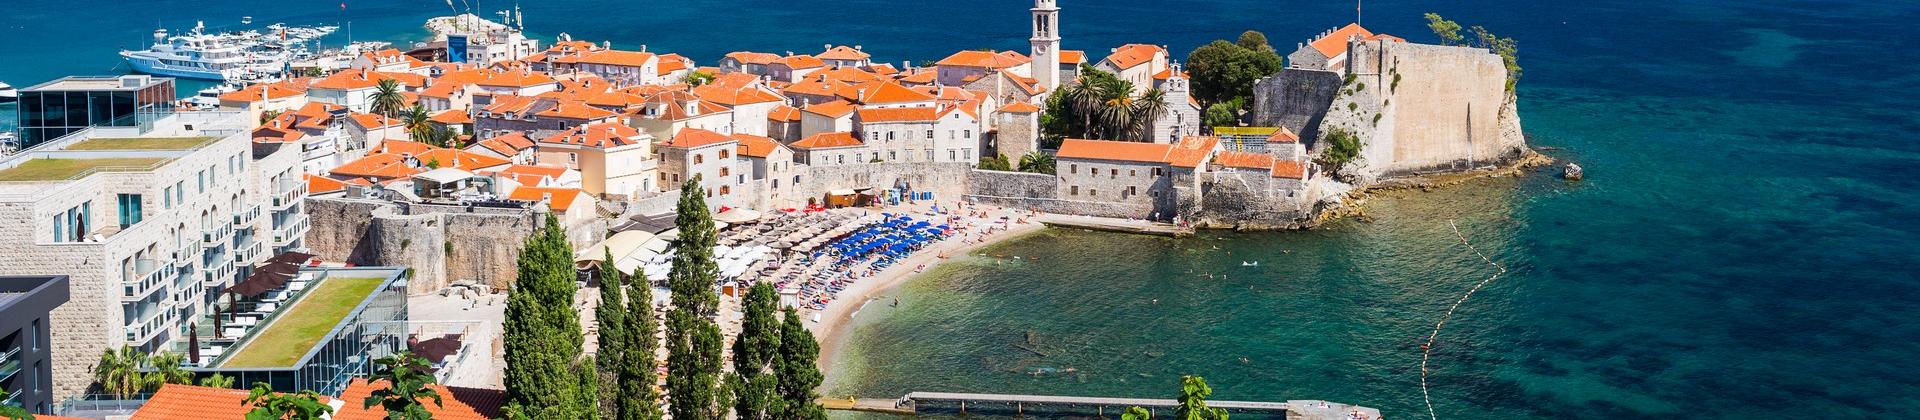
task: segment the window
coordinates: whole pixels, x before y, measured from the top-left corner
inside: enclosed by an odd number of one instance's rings
[[[705,189],[706,198],[707,197],[713,197],[714,193],[713,187],[709,187]]]
[[[90,212],[90,203],[83,203],[80,205],[69,209],[54,216],[54,242],[83,242],[89,232]]]
[[[949,154],[948,161],[958,160],[958,151],[951,149],[949,149]]]
[[[889,131],[886,136],[886,140],[891,141],[895,139],[895,132],[893,131]]]
[[[704,163],[703,155],[695,154],[693,160],[695,165],[702,164]]]
[[[930,149],[925,149],[924,152],[925,152],[926,160],[930,162],[935,160],[934,150]]]
[[[1071,186],[1070,189],[1070,195],[1074,195],[1075,196],[1079,195],[1079,191],[1078,186]]]
[[[929,129],[927,130],[926,131],[926,138],[930,140],[934,138],[935,134],[934,135],[935,130]]]
[[[1115,169],[1110,169],[1110,179],[1117,178],[1118,171],[1117,168],[1113,168]]]
[[[203,193],[205,192],[207,184],[207,172],[204,170],[202,170],[197,173],[197,187],[196,194]]]
[[[736,176],[737,181],[735,182],[742,184],[746,183],[746,181],[745,174],[741,174]]]
[[[721,159],[726,159],[730,157],[731,155],[729,151],[725,150],[720,150],[717,156]]]
[[[970,148],[962,149],[962,157],[968,161],[973,161],[973,156],[972,152]]]
[[[722,177],[729,176],[730,174],[730,169],[725,167],[721,167],[719,171],[719,175]]]
[[[1091,189],[1089,189],[1089,196],[1092,197],[1097,197],[1097,190]]]
[[[184,180],[180,181],[177,181],[174,187],[174,192],[175,196],[174,201],[182,204],[186,204],[184,192]]]
[[[1162,175],[1162,168],[1157,167],[1152,169],[1152,176],[1157,177],[1163,176]]]
[[[720,194],[722,195],[726,195],[730,194],[730,186],[726,186],[724,185],[719,187]]]
[[[1070,169],[1069,173],[1072,174],[1077,174],[1077,164],[1070,164]]]
[[[118,226],[123,229],[138,223],[142,220],[142,196],[138,194],[118,194],[117,199],[117,208],[119,215]]]
[[[888,159],[886,160],[890,161],[897,160],[897,151],[888,151]]]
[[[1129,176],[1132,177],[1137,177],[1137,170],[1131,169],[1129,171]]]
[[[971,130],[962,130],[963,136],[963,138],[968,138],[968,139],[972,138],[971,134]]]
[[[172,209],[173,205],[173,187],[170,186],[163,188],[163,209]]]
[[[839,155],[835,157],[837,158],[835,163],[840,164],[845,164],[845,155]]]

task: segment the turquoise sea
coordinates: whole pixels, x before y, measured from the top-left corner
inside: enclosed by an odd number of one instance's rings
[[[1532,143],[1585,166],[1589,180],[1570,184],[1544,174],[1486,181],[1432,193],[1409,193],[1374,201],[1372,222],[1346,221],[1310,233],[1214,234],[1179,240],[1052,230],[937,269],[898,290],[900,308],[874,305],[863,312],[828,380],[829,395],[893,396],[916,390],[1167,397],[1181,374],[1203,374],[1226,399],[1325,399],[1379,407],[1391,418],[1424,418],[1418,347],[1443,311],[1493,270],[1463,247],[1447,223],[1454,220],[1474,245],[1511,270],[1463,304],[1435,347],[1431,381],[1435,411],[1442,418],[1913,418],[1920,412],[1920,184],[1920,24],[1920,2],[1711,0],[1543,2],[1530,0],[1367,1],[1365,23],[1373,29],[1428,42],[1420,12],[1434,11],[1520,40],[1522,113]],[[773,1],[589,1],[524,3],[531,31],[684,53],[706,64],[733,50],[816,52],[823,43],[861,44],[884,62],[935,60],[959,48],[1025,48],[1027,2]],[[118,48],[141,43],[157,22],[178,30],[196,19],[310,24],[343,21],[337,1],[20,1],[0,5],[0,79],[22,87],[61,75],[113,72]],[[1067,1],[1062,21],[1067,48],[1099,50],[1129,42],[1165,43],[1181,54],[1209,40],[1257,28],[1282,47],[1353,18],[1351,1]],[[421,36],[420,21],[447,10],[443,1],[348,2],[356,38],[403,40]],[[1038,368],[1077,369],[1073,375],[1030,376]],[[1015,347],[1032,337],[1046,357]]]

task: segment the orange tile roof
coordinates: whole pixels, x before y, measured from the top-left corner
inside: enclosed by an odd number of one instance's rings
[[[785,57],[776,60],[771,64],[777,64],[784,65],[792,69],[802,69],[823,67],[826,63],[818,58],[807,55],[794,55]]]
[[[1198,166],[1208,158],[1218,147],[1219,141],[1218,137],[1204,137],[1195,136],[1184,138],[1180,141],[1173,144],[1166,159],[1171,166],[1193,168]]]
[[[1306,166],[1300,161],[1275,160],[1271,174],[1274,178],[1305,179],[1306,173]]]
[[[887,108],[861,109],[857,111],[857,119],[864,123],[920,122],[937,120],[940,116],[939,110],[932,107],[910,107],[908,108]]]
[[[1231,168],[1271,170],[1275,161],[1273,154],[1235,151],[1223,151],[1216,155],[1214,163],[1223,166]]]
[[[744,134],[734,134],[729,137],[739,142],[736,154],[744,156],[766,158],[775,151],[783,147],[776,141],[767,137]]]
[[[553,144],[576,145],[594,148],[610,148],[637,144],[636,138],[640,136],[640,132],[636,129],[619,123],[599,123],[579,126],[573,129],[557,133],[547,137],[540,139],[540,143]]]
[[[994,69],[1000,69],[1017,66],[1032,61],[1023,56],[1009,51],[1012,55],[1003,54],[990,51],[967,50],[958,52],[936,63],[940,66],[971,67]]]
[[[834,80],[811,79],[789,85],[783,90],[783,94],[792,95],[833,96],[852,85],[839,81]]]
[[[806,106],[803,111],[806,112],[835,118],[844,117],[856,111],[857,106],[845,100],[836,100],[836,101],[814,104]]]
[[[1173,68],[1168,67],[1154,74],[1153,79],[1162,81],[1169,80],[1173,75]],[[1179,74],[1183,78],[1190,78],[1189,74],[1183,71]]]
[[[672,54],[663,55],[657,65],[656,74],[661,76],[665,76],[692,67],[692,61]],[[672,59],[668,59],[668,57],[676,57]]]
[[[257,143],[290,143],[295,142],[305,137],[305,133],[287,125],[296,117],[290,114],[284,114],[253,130],[251,134],[252,140]]]
[[[165,384],[132,414],[131,420],[190,420],[213,419],[243,419],[253,407],[243,403],[249,394],[248,390],[208,387],[174,384]],[[332,398],[320,396],[321,403],[331,402]]]
[[[450,109],[434,115],[430,117],[430,120],[444,124],[470,124],[474,122],[471,117],[465,109]]]
[[[345,90],[355,90],[376,88],[381,81],[387,78],[382,74],[364,70],[350,69],[340,71],[314,82],[310,87],[314,89]]]
[[[335,176],[367,177],[381,179],[392,179],[405,178],[425,171],[424,169],[410,166],[406,163],[404,157],[399,154],[391,153],[374,153],[343,164],[330,170],[329,174]]]
[[[510,164],[509,160],[460,150],[443,148],[436,148],[416,156],[422,165],[435,164],[439,167],[445,168],[449,167],[462,169],[470,171]]]
[[[921,85],[934,83],[937,77],[937,71],[929,70],[922,70],[897,78],[900,83],[909,84],[919,84]]]
[[[789,145],[789,147],[796,149],[825,149],[863,146],[865,144],[849,132],[826,132],[813,135]]]
[[[737,141],[727,136],[712,131],[694,128],[683,128],[667,142],[660,143],[659,145],[667,147],[686,149],[696,148]]]
[[[810,78],[817,77],[823,80],[830,80],[851,83],[859,83],[877,81],[883,79],[878,75],[868,71],[850,67],[838,67],[821,71],[809,75]]]
[[[1165,50],[1158,46],[1145,44],[1128,44],[1115,49],[1104,61],[1108,62],[1118,69],[1129,69],[1139,65],[1153,61],[1157,55],[1164,54]]]
[[[1298,143],[1300,140],[1299,136],[1286,127],[1280,127],[1266,140],[1270,143]]]
[[[772,63],[782,58],[777,54],[742,51],[725,54],[725,57],[732,58],[745,64],[758,64],[763,65]]]
[[[320,194],[344,190],[347,188],[347,184],[341,181],[329,178],[318,176],[310,173],[304,175],[308,185],[308,192],[315,194]]]
[[[886,76],[896,74],[900,71],[891,64],[883,63],[874,63],[866,68],[867,71],[879,75]]]
[[[1066,139],[1055,156],[1059,158],[1074,159],[1091,159],[1155,163],[1160,163],[1189,168],[1196,167],[1207,158],[1218,145],[1218,139],[1214,137],[1188,137],[1174,144],[1164,144],[1095,140]]]
[[[383,78],[394,80],[403,86],[411,88],[418,88],[426,85],[427,77],[419,74],[402,72],[376,72],[377,75]]]
[[[634,67],[641,67],[650,62],[657,62],[657,57],[654,53],[620,50],[600,50],[569,57],[565,57],[553,60],[557,63],[584,64],[593,64],[611,66]]]
[[[1000,108],[997,112],[1010,113],[1033,113],[1041,111],[1041,108],[1030,103],[1017,101],[1013,101]]]
[[[486,70],[480,73],[480,77],[470,81],[474,84],[483,86],[525,88],[542,85],[556,83],[555,79],[543,72],[499,71]]]
[[[880,104],[930,101],[937,99],[933,96],[914,90],[898,83],[887,81],[878,81],[856,85],[850,89],[845,89],[842,96],[860,103],[869,105]],[[853,95],[844,95],[849,93]]]
[[[1080,50],[1059,50],[1060,63],[1065,64],[1082,64],[1086,62],[1086,55],[1084,51]]]
[[[387,117],[381,115],[365,113],[349,113],[349,119],[364,129],[376,129],[403,125],[403,119]]]
[[[692,93],[698,96],[705,101],[732,106],[770,102],[781,102],[785,99],[753,83],[736,84],[732,83],[721,83],[717,78],[715,82],[692,89]]]
[[[370,149],[370,153],[412,154],[417,156],[433,149],[433,146],[420,142],[396,140],[386,140],[374,145]]]
[[[245,103],[258,102],[268,98],[275,99],[281,99],[305,94],[312,79],[308,78],[297,78],[285,81],[263,84],[254,84],[238,90],[219,95],[219,99],[223,101]]]
[[[1346,53],[1349,47],[1348,42],[1349,38],[1356,36],[1363,39],[1375,38],[1375,34],[1356,23],[1351,23],[1332,32],[1327,35],[1311,41],[1309,45],[1326,57],[1330,58]]]
[[[785,105],[778,105],[769,112],[768,117],[769,121],[788,122],[797,122],[802,120],[800,109]]]
[[[872,56],[858,49],[845,46],[834,46],[817,55],[817,58],[828,60],[840,60],[849,61],[866,60]]]
[[[583,102],[573,102],[563,101],[558,103],[552,108],[536,113],[536,116],[591,121],[618,117],[617,113],[588,105]]]
[[[482,140],[467,148],[468,151],[472,151],[476,148],[482,148],[504,156],[514,156],[527,149],[533,147],[534,142],[526,137],[525,133],[516,132]]]
[[[584,194],[583,190],[576,188],[558,188],[521,186],[508,195],[508,199],[524,201],[538,201],[550,197],[549,208],[555,211],[564,212],[570,209],[577,198]],[[489,417],[477,417],[483,419]],[[436,419],[441,418],[436,415]]]
[[[564,167],[539,165],[520,165],[514,164],[494,172],[501,175],[513,176],[517,177],[527,175],[557,179],[564,175],[568,169]]]

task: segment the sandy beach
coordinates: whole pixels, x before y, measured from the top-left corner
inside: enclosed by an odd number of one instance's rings
[[[830,370],[832,362],[844,343],[848,329],[844,328],[860,308],[868,302],[876,299],[924,271],[929,270],[946,261],[942,256],[953,257],[966,255],[976,249],[1042,230],[1045,226],[1031,218],[1026,211],[1008,210],[979,205],[969,205],[964,211],[988,211],[989,219],[975,219],[974,225],[967,234],[954,236],[930,246],[871,277],[861,279],[848,287],[820,313],[820,322],[808,324],[822,347],[817,363],[825,370]],[[1005,230],[998,229],[999,223],[992,223],[997,228],[994,232],[983,236],[978,231],[986,228],[986,220],[1004,216],[1010,216]],[[891,208],[887,211],[908,211],[919,217],[926,217],[928,205],[923,204],[918,206]],[[1019,223],[1025,217],[1025,223]]]

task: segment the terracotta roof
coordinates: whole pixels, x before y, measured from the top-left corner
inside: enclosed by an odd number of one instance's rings
[[[374,153],[343,164],[329,171],[329,175],[338,176],[367,177],[381,179],[392,179],[405,178],[425,171],[425,169],[409,166],[402,155],[393,153]],[[425,161],[421,160],[423,167]]]
[[[361,127],[368,129],[374,129],[404,125],[404,119],[387,117],[375,114],[363,113],[350,113],[348,118]]]
[[[1104,61],[1119,69],[1129,69],[1153,61],[1157,55],[1164,54],[1165,50],[1158,46],[1145,44],[1128,44],[1115,49]]]
[[[247,103],[262,101],[264,87],[264,98],[277,99],[282,99],[299,95],[304,95],[308,89],[308,85],[312,82],[312,78],[298,78],[285,81],[263,84],[254,84],[241,89],[218,96],[221,101]]]
[[[525,133],[515,132],[510,134],[498,136],[480,141],[469,147],[465,150],[473,151],[477,148],[488,150],[500,155],[509,157],[514,156],[526,149],[533,147],[534,142],[526,137]]]
[[[547,137],[540,139],[540,143],[574,145],[596,148],[607,148],[625,146],[637,144],[636,138],[640,136],[640,132],[636,129],[620,123],[597,123],[577,126],[573,129],[556,133]]]
[[[863,104],[880,104],[929,101],[936,99],[931,95],[917,91],[900,84],[888,81],[879,81],[856,85],[850,89],[843,90],[843,96]]]
[[[1086,55],[1084,51],[1080,50],[1059,50],[1060,63],[1065,64],[1082,64],[1086,62]]]
[[[785,99],[753,83],[722,83],[717,78],[715,82],[692,89],[692,93],[707,101],[732,106],[770,102],[781,102]]]
[[[789,147],[796,149],[825,149],[863,146],[865,144],[849,132],[826,132],[813,135],[789,145]]]
[[[563,101],[558,103],[552,108],[536,113],[537,116],[591,121],[617,117],[617,113],[588,105],[583,102],[575,102]]]
[[[523,186],[514,190],[507,198],[512,200],[529,201],[539,201],[550,196],[549,207],[555,211],[564,212],[571,208],[577,198],[584,194],[583,190],[576,188],[558,188]],[[483,419],[489,417],[477,417]],[[436,419],[441,418],[436,415]]]
[[[329,178],[323,177],[309,173],[304,175],[305,179],[308,183],[308,192],[315,194],[327,193],[347,189],[347,184],[343,182]]]
[[[256,129],[251,134],[251,139],[257,143],[289,143],[296,142],[305,137],[305,133],[287,125],[297,116],[289,114],[283,114]]]
[[[253,407],[244,403],[249,394],[248,390],[208,387],[174,384],[165,384],[132,414],[131,420],[190,420],[213,419],[243,419]],[[321,403],[331,402],[332,398],[320,396]]]
[[[506,71],[504,72],[487,70],[480,73],[480,77],[470,81],[474,84],[484,86],[522,88],[554,83],[557,81],[545,73],[539,72]]]
[[[474,122],[471,117],[465,109],[450,109],[434,115],[429,118],[433,121],[449,125],[454,124],[470,124]]]
[[[932,107],[910,107],[908,108],[884,108],[862,109],[857,111],[857,119],[864,123],[915,122],[937,120],[940,116],[939,110]]]
[[[810,79],[789,85],[783,90],[783,94],[792,95],[831,96],[837,95],[852,85],[836,80],[829,80],[810,78]]]
[[[378,153],[407,154],[420,155],[435,148],[433,146],[420,142],[396,140],[387,140],[376,144],[370,148],[370,153]]]
[[[1280,127],[1266,140],[1270,143],[1298,143],[1300,140],[1299,136],[1286,127]]]
[[[884,63],[875,63],[866,67],[866,70],[877,75],[887,76],[899,73],[899,70],[890,64]]]
[[[385,80],[385,76],[379,73],[364,70],[351,69],[340,71],[314,82],[310,87],[314,89],[345,90],[355,90],[376,88],[381,80]]]
[[[769,112],[768,117],[769,121],[788,122],[796,122],[801,121],[802,117],[799,109],[789,106],[783,104],[775,107]]]
[[[958,52],[936,63],[940,66],[973,67],[993,69],[999,69],[1017,66],[1031,61],[1031,59],[1010,51],[1011,55],[1004,54],[987,51],[967,50]]]
[[[1055,156],[1059,158],[1072,159],[1093,159],[1167,164],[1182,167],[1196,167],[1207,158],[1218,145],[1218,139],[1214,137],[1188,137],[1174,144],[1164,144],[1095,140],[1066,139]]]
[[[1017,101],[1013,101],[1000,108],[997,112],[1010,113],[1033,113],[1041,111],[1041,108],[1030,103]]]
[[[780,58],[772,63],[777,64],[784,65],[792,69],[796,69],[817,68],[822,67],[826,64],[818,58],[807,55],[795,55]]]
[[[1162,81],[1171,79],[1173,75],[1173,71],[1172,66],[1161,70],[1153,75],[1153,79]],[[1189,74],[1183,71],[1179,74],[1183,78],[1190,78]]]
[[[934,83],[937,77],[937,71],[929,70],[922,70],[897,78],[898,82],[906,84],[930,84]]]
[[[697,148],[736,141],[734,139],[716,132],[694,128],[684,128],[667,142],[660,143],[661,146],[685,149]]]
[[[1275,160],[1273,154],[1235,151],[1223,151],[1215,156],[1214,163],[1223,166],[1231,168],[1268,170],[1272,168]]]
[[[836,67],[836,68],[825,70],[808,75],[809,78],[816,78],[823,80],[837,81],[851,83],[862,83],[882,80],[882,77],[874,73],[856,68],[850,67]]]
[[[773,63],[781,58],[778,54],[740,51],[726,54],[726,58],[732,58],[745,64],[758,64],[763,65]]]
[[[806,106],[803,111],[806,112],[835,118],[844,117],[856,111],[857,106],[845,100],[836,100],[836,101],[814,104]]]
[[[1274,178],[1304,179],[1306,174],[1306,167],[1302,162],[1285,160],[1275,160],[1271,174]]]
[[[1311,42],[1308,45],[1326,57],[1330,58],[1346,53],[1349,47],[1348,42],[1351,37],[1358,37],[1364,39],[1374,38],[1375,34],[1356,23],[1351,23]]]
[[[1190,168],[1197,167],[1209,157],[1218,146],[1219,141],[1217,137],[1195,137],[1186,137],[1172,145],[1167,158],[1168,163],[1173,166]]]
[[[674,54],[669,54],[660,56],[660,60],[657,64],[656,74],[660,76],[666,76],[678,71],[685,70],[692,67],[692,61]]]
[[[419,74],[402,72],[376,72],[377,75],[385,79],[389,79],[394,80],[401,85],[410,88],[418,88],[426,86],[427,77]]]
[[[509,165],[505,168],[494,172],[495,175],[511,178],[527,186],[538,186],[545,179],[559,179],[567,172],[568,168],[553,166],[521,165]]]
[[[436,148],[416,156],[423,166],[437,163],[437,167],[448,168],[458,168],[470,171],[510,164],[510,160],[458,150],[443,148]]]
[[[842,60],[847,61],[866,60],[872,56],[858,49],[845,46],[834,46],[817,55],[816,57],[825,60]]]
[[[559,58],[553,61],[557,63],[584,64],[594,64],[612,66],[635,67],[641,67],[652,61],[657,63],[657,57],[654,53],[618,50],[600,50],[585,53],[575,56]]]
[[[744,156],[766,158],[776,150],[783,148],[777,141],[767,137],[744,134],[734,134],[729,137],[739,142],[736,154]]]

